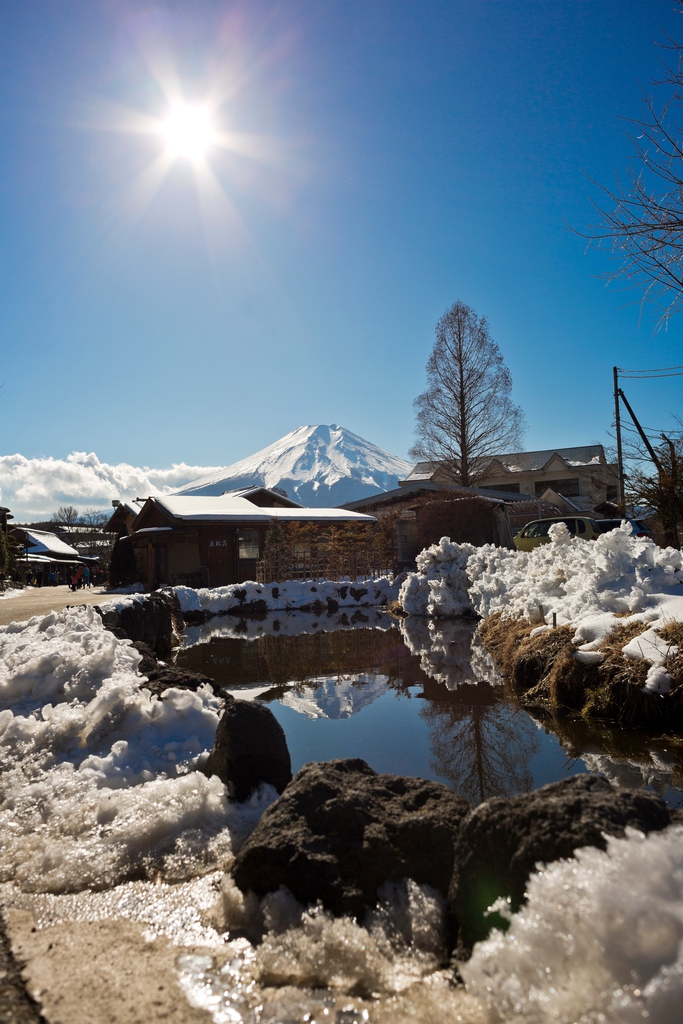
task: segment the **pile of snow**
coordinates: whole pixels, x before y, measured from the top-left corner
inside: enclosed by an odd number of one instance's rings
[[[135,649],[106,630],[93,607],[80,606],[0,627],[0,862],[0,880],[15,880],[24,890],[57,892],[109,886],[126,878],[161,870],[165,878],[176,881],[227,864],[232,854],[230,831],[239,838],[247,834],[276,792],[266,787],[246,806],[232,805],[219,778],[208,779],[198,771],[214,742],[220,703],[207,685],[195,692],[170,688],[161,699],[150,694],[137,670],[141,658]]]
[[[130,586],[112,589],[107,591],[108,594],[123,595],[141,594],[146,593],[146,588],[140,583],[132,583]]]
[[[8,599],[20,596],[27,592],[23,589],[9,588],[3,591],[0,591],[0,599]]]
[[[398,589],[388,577],[381,578],[353,583],[293,581],[274,584],[262,584],[247,582],[214,588],[195,589],[181,586],[173,588],[180,602],[181,610],[185,613],[204,612],[217,615],[240,610],[257,602],[264,602],[268,612],[281,611],[288,612],[309,608],[317,602],[327,603],[332,600],[341,608],[382,606],[396,599]]]
[[[537,872],[528,883],[528,903],[512,916],[507,934],[496,932],[475,947],[471,960],[460,968],[469,993],[485,1004],[488,1021],[510,1024],[552,1024],[580,1021],[590,1024],[633,1024],[647,1020],[649,1024],[678,1024],[683,1003],[683,828],[676,827],[646,837],[632,831],[626,839],[609,839],[606,853],[593,848],[581,849],[571,860],[559,861]]]
[[[471,582],[470,595],[476,611],[485,618],[500,610],[506,617],[524,616],[533,622],[541,619],[540,605],[545,614],[556,613],[558,624],[572,623],[588,614],[638,612],[658,606],[662,594],[675,595],[683,581],[683,554],[672,548],[661,548],[649,539],[633,537],[630,523],[603,535],[593,542],[572,538],[565,524],[560,522],[549,529],[550,543],[542,545],[529,552],[510,551],[489,545],[476,549],[467,566],[467,573]]]
[[[650,663],[645,689],[654,693],[668,693],[672,681],[664,666],[665,660],[678,652],[656,632],[669,621],[683,621],[683,553],[673,548],[661,548],[648,539],[633,536],[631,525],[626,523],[592,542],[571,536],[564,522],[549,528],[550,542],[525,553],[489,545],[476,548],[452,543],[446,538],[421,553],[417,558],[418,572],[411,574],[402,585],[399,600],[411,615],[448,618],[473,610],[484,619],[499,611],[504,618],[522,617],[546,630],[554,615],[557,625],[572,624],[578,659],[587,664],[597,663],[604,657],[597,648],[617,625],[640,621],[650,626],[624,647],[625,657]]]
[[[402,584],[398,598],[404,610],[411,615],[419,615],[433,617],[454,617],[472,611],[473,607],[468,592],[469,581],[467,573],[468,558],[479,549],[468,543],[460,545],[452,542],[444,536],[439,542],[423,550],[416,558],[417,572],[409,574]],[[502,550],[488,544],[494,551]]]
[[[393,489],[411,472],[412,465],[394,456],[337,424],[301,426],[255,454],[236,463],[216,474],[205,476],[175,493],[185,495],[217,495],[253,485],[283,488],[289,497],[308,507],[334,507]]]

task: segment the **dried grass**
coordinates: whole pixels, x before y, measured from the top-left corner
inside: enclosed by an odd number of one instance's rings
[[[645,662],[628,659],[623,655],[623,648],[628,642],[648,629],[649,625],[640,621],[624,623],[613,630],[599,648],[605,659],[600,664],[584,665],[574,657],[576,649],[572,641],[573,627],[563,626],[530,636],[534,626],[522,619],[504,619],[498,614],[481,624],[479,631],[486,648],[492,655],[521,705],[543,709],[549,712],[566,711],[581,715],[585,719],[601,719],[627,726],[636,726],[661,731],[683,726],[683,623],[673,623],[659,632],[674,645],[680,646],[681,654],[667,661],[667,669],[675,680],[669,695],[642,692],[649,665]]]

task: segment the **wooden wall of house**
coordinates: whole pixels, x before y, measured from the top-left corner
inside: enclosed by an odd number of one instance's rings
[[[494,505],[485,499],[475,496],[457,499],[430,501],[417,508],[417,533],[420,550],[439,541],[443,536],[447,536],[456,543],[470,543],[477,546],[489,543],[494,543],[497,539],[494,533],[493,516]]]
[[[217,587],[256,579],[256,563],[262,554],[267,527],[248,523],[242,524],[226,523],[194,523],[152,533],[135,534],[136,556],[148,585],[155,586],[162,584]],[[170,525],[169,520],[163,517],[156,525]],[[248,554],[255,557],[239,557]]]

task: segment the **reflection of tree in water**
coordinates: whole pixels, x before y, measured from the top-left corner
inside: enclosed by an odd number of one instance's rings
[[[431,698],[421,711],[421,716],[429,723],[431,736],[430,742],[433,758],[430,764],[431,770],[447,781],[452,788],[464,796],[474,805],[495,796],[508,796],[534,789],[530,761],[540,748],[536,726],[525,712],[515,710],[508,702],[498,698],[493,688],[485,683],[461,686],[456,693],[444,692],[443,699],[435,699],[431,688],[425,688],[425,693]]]
[[[502,689],[495,686],[501,680],[478,642],[475,624],[457,620],[428,620],[410,617],[400,624],[407,645],[414,654],[419,654],[422,670],[428,678],[423,686],[427,702],[420,714],[430,724],[432,757],[430,768],[475,805],[493,796],[504,796],[533,789],[533,776],[528,763],[540,747],[536,728],[527,713],[517,710],[504,698]]]

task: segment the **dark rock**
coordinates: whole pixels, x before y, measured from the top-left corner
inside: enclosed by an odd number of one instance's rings
[[[485,917],[484,912],[498,897],[510,897],[510,911],[515,912],[524,900],[527,881],[536,864],[571,857],[577,848],[589,846],[606,849],[605,834],[622,837],[628,825],[646,832],[661,830],[670,824],[669,812],[662,798],[644,790],[616,789],[601,776],[577,775],[509,799],[493,798],[474,809],[463,825],[455,847],[455,868],[449,894],[449,908],[459,923],[461,947],[469,950],[475,942],[486,937],[493,926],[505,930],[505,922],[496,913]]]
[[[236,700],[228,695],[230,699],[219,722],[214,745],[203,770],[207,776],[218,775],[221,780],[232,789],[236,800],[243,802],[260,783],[269,783],[281,794],[292,778],[291,762],[284,731],[271,711],[259,702]]]
[[[169,688],[185,689],[195,691],[203,684],[208,684],[215,695],[228,701],[233,698],[213,679],[206,675],[181,668],[173,667],[158,663],[156,667],[141,673],[147,676],[148,682],[141,684],[154,693],[160,696]]]
[[[469,809],[468,802],[444,785],[418,778],[379,775],[361,759],[343,759],[305,765],[278,801],[268,808],[236,859],[232,873],[240,890],[254,892],[260,897],[285,885],[304,906],[320,901],[335,914],[361,915],[376,903],[378,887],[386,881],[410,877],[419,883],[426,883],[446,895],[452,873],[454,840]]]
[[[158,591],[114,610],[101,612],[104,624],[119,636],[121,629],[129,640],[145,642],[160,658],[168,658],[172,651],[172,644],[175,626],[176,630],[182,629],[182,617],[178,597],[171,591]]]
[[[147,644],[142,641],[135,641],[131,644],[142,656],[142,660],[138,666],[138,670],[141,675],[148,675],[148,673],[156,671],[159,663],[155,651]],[[111,631],[118,632],[118,630],[115,626]]]
[[[202,685],[208,684],[216,696],[229,700],[234,699],[215,680],[204,674],[168,665],[158,659],[155,652],[144,641],[134,641],[132,645],[142,656],[142,660],[138,668],[139,674],[147,677],[147,681],[141,685],[160,697],[168,688],[177,688],[195,691]]]

